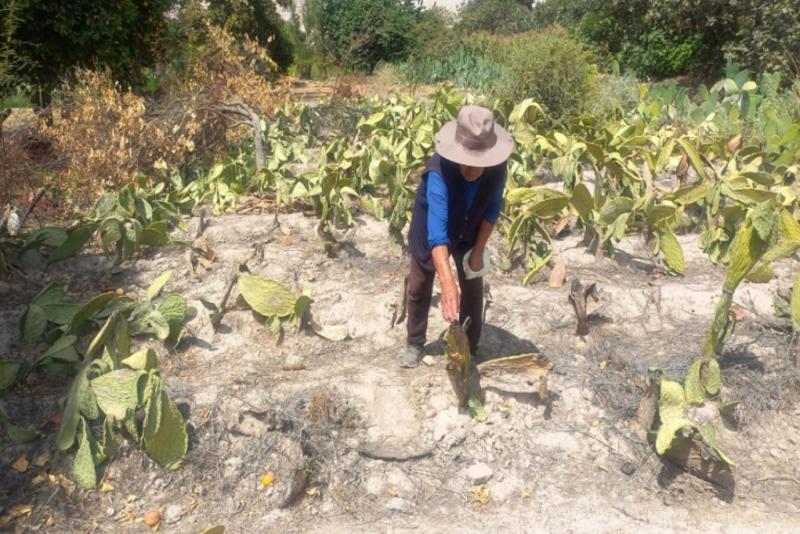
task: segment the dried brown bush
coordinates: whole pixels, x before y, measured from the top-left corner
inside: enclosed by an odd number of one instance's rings
[[[205,100],[210,104],[240,101],[262,113],[269,113],[284,92],[275,86],[278,79],[278,68],[265,49],[256,41],[247,37],[239,44],[227,31],[208,23],[206,31],[206,41],[200,48],[198,57],[187,80],[177,80],[189,94],[203,93]],[[172,92],[180,92],[180,88],[173,85]]]
[[[227,107],[233,103],[243,103],[261,115],[268,114],[286,93],[277,84],[277,67],[265,50],[252,40],[246,39],[240,43],[222,29],[209,25],[205,42],[198,50],[190,69],[166,82],[165,96],[150,100],[123,89],[112,78],[108,71],[76,70],[73,81],[64,84],[61,99],[54,110],[62,113],[49,125],[42,122],[41,129],[53,139],[57,150],[66,159],[65,167],[51,183],[70,195],[66,200],[76,207],[88,206],[105,189],[122,187],[140,173],[156,180],[164,179],[170,171],[214,158],[231,143],[240,141],[242,133],[230,136],[225,125],[231,122]]]
[[[11,204],[21,207],[28,206],[41,184],[41,175],[50,175],[60,170],[63,162],[54,151],[51,140],[39,131],[34,113],[30,110],[16,110],[6,122],[0,136],[0,207]],[[44,207],[46,203],[40,201],[39,208]]]

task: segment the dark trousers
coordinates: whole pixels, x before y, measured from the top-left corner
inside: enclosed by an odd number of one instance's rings
[[[425,345],[429,311],[431,304],[435,273],[424,270],[412,255],[410,262],[410,270],[407,297],[407,342],[412,345],[421,346]],[[460,315],[459,319],[462,324],[466,318],[470,317],[470,323],[466,331],[470,344],[470,348],[473,354],[477,351],[481,333],[483,317],[483,278],[478,278],[466,281],[463,269],[463,254],[454,254],[460,290]]]

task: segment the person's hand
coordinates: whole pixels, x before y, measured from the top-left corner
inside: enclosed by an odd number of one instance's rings
[[[458,320],[460,305],[458,289],[454,280],[451,279],[447,282],[442,283],[441,292],[441,309],[443,317],[448,323],[456,322]]]
[[[469,256],[468,263],[470,269],[474,272],[479,272],[483,269],[484,265],[483,260],[483,252],[473,249]]]

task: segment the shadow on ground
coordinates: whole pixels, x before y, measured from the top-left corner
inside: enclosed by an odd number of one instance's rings
[[[478,362],[483,362],[495,359],[516,355],[532,353],[538,353],[539,349],[532,341],[520,338],[506,330],[489,324],[484,324],[482,331],[478,357]],[[437,340],[426,345],[423,352],[427,355],[442,356],[445,350],[444,331],[439,335]]]

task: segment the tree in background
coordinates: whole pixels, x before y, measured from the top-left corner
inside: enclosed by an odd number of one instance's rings
[[[72,0],[65,2],[46,0],[21,0],[17,12],[18,23],[13,33],[14,53],[30,59],[32,66],[25,73],[30,82],[39,84],[46,89],[53,88],[66,71],[76,65],[90,66],[95,65],[108,66],[118,79],[133,82],[137,81],[143,67],[154,62],[160,35],[165,27],[165,14],[175,0]]]
[[[304,6],[304,20],[310,43],[319,54],[329,55],[340,65],[347,68],[371,72],[379,61],[391,62],[405,59],[414,43],[413,31],[420,16],[420,9],[415,1],[409,0],[307,0]]]
[[[713,32],[721,37],[714,45],[720,44],[726,58],[755,72],[781,72],[787,78],[800,76],[800,2],[796,0],[729,0],[725,2],[715,2],[704,0],[698,8],[710,14],[706,19],[699,17],[698,25],[702,27],[703,21],[708,26],[706,31]],[[719,3],[726,4],[720,8]]]
[[[24,70],[24,77],[17,76],[17,83],[23,81],[38,85],[46,96],[73,67],[108,67],[116,79],[136,86],[147,83],[150,68],[160,61],[173,59],[183,54],[190,58],[192,52],[175,49],[197,45],[191,37],[182,41],[175,36],[186,36],[185,28],[174,29],[184,22],[165,16],[171,11],[179,17],[188,12],[191,20],[198,21],[206,16],[234,36],[249,36],[265,46],[280,67],[286,69],[293,62],[292,44],[285,24],[278,15],[275,0],[208,0],[204,2],[193,0],[72,0],[65,2],[46,0],[2,0],[0,23],[4,34],[1,54],[10,58],[28,58],[30,67]],[[0,63],[11,65],[11,61],[0,58]],[[291,0],[278,0],[283,6]]]
[[[777,71],[793,76],[800,74],[800,6],[798,0],[548,0],[533,5],[532,16],[535,27],[542,28],[552,24],[560,24],[573,30],[580,38],[610,54],[622,68],[640,75],[658,78],[681,74],[718,75],[728,59],[755,72]],[[482,3],[497,2],[501,0],[482,0]]]
[[[206,0],[213,21],[234,36],[242,36],[246,35],[256,40],[269,51],[271,57],[284,71],[293,63],[293,45],[288,26],[280,17],[276,8],[276,3],[272,0]],[[287,0],[279,3],[284,7],[289,7],[291,3]]]
[[[678,16],[675,9],[656,5],[659,0],[589,0],[584,3],[586,10],[576,29],[580,37],[610,53],[623,69],[632,71],[641,76],[661,78],[691,72],[701,72],[706,69],[716,70],[722,62],[720,46],[713,46],[714,33],[703,34],[688,15]],[[665,3],[678,4],[671,0],[664,0]]]
[[[534,23],[529,2],[518,0],[468,0],[461,9],[458,29],[467,32],[473,32],[482,31],[494,33],[516,33],[529,30],[533,27]]]
[[[531,7],[533,23],[537,29],[553,25],[557,25],[567,28],[573,28],[577,26],[585,14],[593,8],[593,0],[564,0],[552,1],[544,0],[546,1],[534,2]]]
[[[14,92],[21,81],[24,70],[30,67],[30,62],[16,51],[18,46],[14,37],[20,20],[19,13],[22,6],[21,0],[9,0],[0,5],[0,124],[2,123],[3,111],[9,107],[3,105],[4,99]]]

